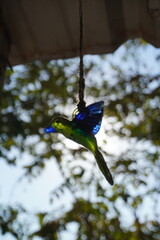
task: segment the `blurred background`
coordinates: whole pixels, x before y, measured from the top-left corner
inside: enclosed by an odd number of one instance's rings
[[[21,65],[13,67],[13,71],[7,69],[1,104],[0,124],[0,239],[4,240],[38,240],[42,239],[49,240],[63,239],[68,240],[117,240],[121,239],[125,240],[155,240],[160,239],[160,200],[159,196],[160,190],[160,61],[160,50],[147,43],[142,39],[128,40],[112,54],[91,56],[87,54],[84,58],[84,68],[86,85],[85,94],[85,100],[88,105],[94,102],[103,100],[105,104],[104,115],[101,130],[96,136],[98,144],[113,175],[115,184],[111,187],[105,180],[98,167],[92,154],[82,147],[58,134],[45,134],[44,129],[48,124],[53,116],[61,115],[71,119],[78,100],[79,58],[66,60],[36,61],[32,64]]]

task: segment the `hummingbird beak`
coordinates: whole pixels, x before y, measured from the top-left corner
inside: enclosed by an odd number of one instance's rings
[[[56,131],[50,124],[48,127],[44,129],[45,133],[56,133]]]

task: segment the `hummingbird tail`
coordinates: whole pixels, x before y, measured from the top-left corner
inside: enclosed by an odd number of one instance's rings
[[[101,152],[97,149],[96,153],[94,154],[98,165],[101,171],[105,177],[108,182],[112,185],[114,184],[112,176],[108,168],[103,156]]]

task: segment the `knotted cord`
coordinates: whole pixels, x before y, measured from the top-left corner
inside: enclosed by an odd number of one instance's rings
[[[79,52],[80,56],[79,71],[79,80],[78,84],[79,88],[79,104],[78,102],[77,106],[79,112],[84,108],[86,104],[84,100],[84,96],[85,82],[84,76],[83,61],[83,11],[82,0],[79,0],[79,28],[80,32],[79,39]]]

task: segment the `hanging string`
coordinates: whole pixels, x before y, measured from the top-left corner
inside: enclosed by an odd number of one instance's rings
[[[83,67],[83,11],[82,0],[79,0],[79,27],[80,31],[79,42],[79,50],[80,58],[79,69],[80,73],[79,74],[79,103],[77,105],[78,111],[80,111],[84,108],[86,104],[84,100],[84,95],[85,83]]]

